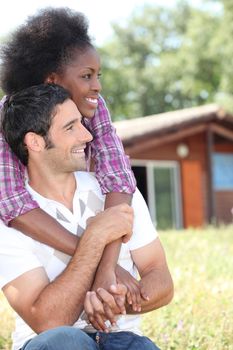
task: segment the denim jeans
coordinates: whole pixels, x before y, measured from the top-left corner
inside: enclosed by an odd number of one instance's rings
[[[137,335],[131,332],[121,331],[123,332],[116,332],[108,333],[98,332],[93,334],[89,333],[89,335],[98,345],[98,350],[160,350],[149,338],[142,336]]]
[[[153,344],[151,340],[146,337],[139,336],[131,332],[123,332],[105,333],[101,332],[93,333],[86,333],[76,328],[67,326],[63,326],[42,333],[25,343],[21,350],[159,350],[159,348]]]
[[[41,333],[25,343],[21,350],[98,350],[97,344],[86,334],[82,331],[76,328],[67,326],[61,326],[63,327],[58,327]]]

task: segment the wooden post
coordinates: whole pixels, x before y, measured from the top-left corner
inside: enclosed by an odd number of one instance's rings
[[[216,222],[215,205],[215,200],[213,184],[213,160],[212,160],[214,145],[214,135],[212,129],[211,131],[211,126],[208,126],[207,129],[206,133],[207,143],[207,168],[208,178],[209,180],[207,184],[208,188],[207,189],[207,201],[208,205],[207,210],[208,221],[210,224]]]

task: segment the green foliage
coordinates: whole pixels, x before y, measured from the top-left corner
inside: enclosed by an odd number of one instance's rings
[[[118,119],[139,117],[177,109],[199,105],[206,103],[220,101],[231,109],[229,98],[233,93],[233,43],[231,39],[233,34],[233,11],[232,0],[221,1],[205,1],[205,6],[199,7],[193,7],[186,1],[179,1],[174,8],[151,5],[144,5],[133,12],[125,24],[113,24],[114,34],[113,39],[100,49],[103,68],[103,93],[110,107],[114,120]],[[222,6],[220,11],[211,10],[211,3],[218,3]]]
[[[1,100],[4,95],[3,91],[0,89],[0,98]]]
[[[218,34],[213,42],[215,46],[214,48],[219,62],[221,71],[220,84],[220,88],[217,95],[216,94],[216,99],[222,103],[227,109],[233,111],[233,75],[233,43],[231,39],[233,34],[233,5],[232,1],[227,0],[223,0],[224,10],[221,22],[219,28]]]
[[[12,332],[14,326],[13,315],[12,311],[3,295],[0,290],[0,350],[10,350],[11,348],[11,330]]]

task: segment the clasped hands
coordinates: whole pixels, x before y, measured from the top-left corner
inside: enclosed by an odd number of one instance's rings
[[[112,327],[116,326],[116,321],[118,316],[127,314],[127,312],[132,313],[140,313],[142,300],[148,300],[148,297],[141,287],[139,282],[134,278],[125,270],[118,265],[114,273],[114,278],[107,278],[110,274],[105,274],[105,278],[102,282],[100,288],[99,283],[94,283],[92,290],[87,292],[84,303],[85,318],[88,323],[91,323],[94,328],[99,331],[107,332],[109,331],[108,320]]]

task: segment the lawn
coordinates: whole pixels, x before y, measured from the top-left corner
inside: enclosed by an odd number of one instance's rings
[[[203,231],[190,230],[185,232],[177,232],[161,233],[160,237],[165,247],[175,286],[175,295],[172,303],[168,306],[144,316],[143,328],[145,333],[150,337],[164,350],[233,350],[233,226],[227,228],[217,229],[210,228]]]
[[[165,248],[170,268],[173,276],[175,287],[175,297],[170,305],[154,312],[144,315],[142,326],[145,334],[155,341],[162,350],[233,350],[233,226],[218,229],[210,228],[199,230],[161,232],[160,236]],[[13,327],[12,313],[0,293],[0,350],[10,350],[10,332]]]

